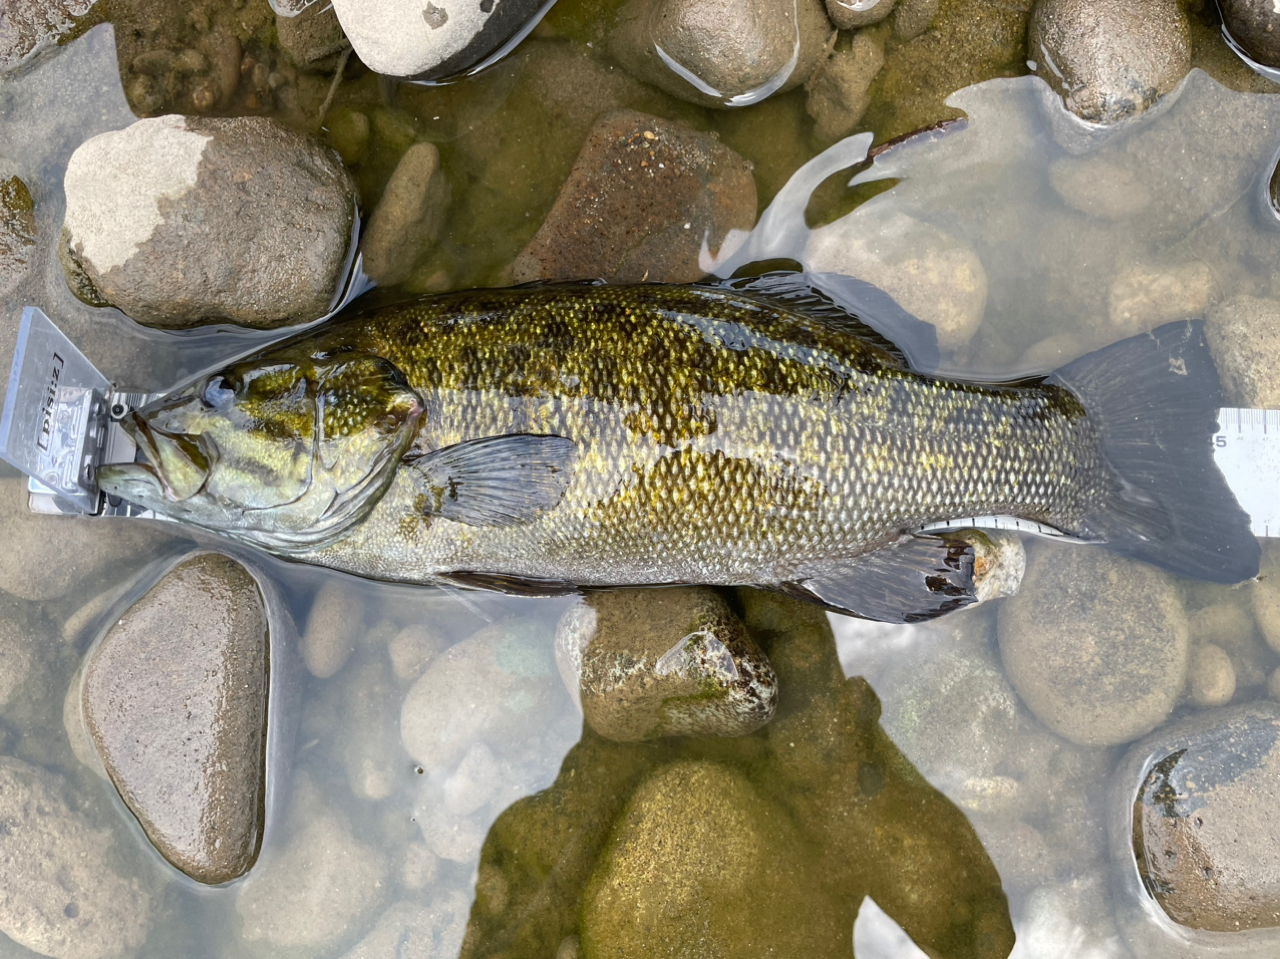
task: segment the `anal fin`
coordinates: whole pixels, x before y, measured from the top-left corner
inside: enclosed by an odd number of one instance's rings
[[[959,538],[938,536],[909,536],[892,545],[849,559],[811,566],[793,581],[781,585],[779,589],[792,595],[821,605],[830,610],[866,619],[890,623],[917,623],[932,619],[977,602],[973,579],[974,555],[972,546]]]

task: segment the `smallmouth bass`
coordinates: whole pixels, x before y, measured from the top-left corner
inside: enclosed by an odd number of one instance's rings
[[[1209,451],[1222,391],[1199,323],[1173,323],[1080,358],[1049,377],[1003,383],[975,383],[931,377],[912,368],[902,352],[801,274],[770,274],[708,286],[558,284],[446,294],[342,316],[232,364],[133,413],[127,427],[138,441],[142,462],[101,467],[98,485],[124,499],[283,556],[385,581],[457,584],[552,594],[576,588],[700,583],[778,588],[838,611],[885,621],[918,622],[973,602],[972,549],[954,537],[917,534],[927,524],[979,515],[1010,515],[1112,547],[1188,576],[1233,583],[1257,575],[1260,548]]]

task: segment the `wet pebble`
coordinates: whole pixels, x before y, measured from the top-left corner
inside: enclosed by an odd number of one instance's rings
[[[263,827],[269,629],[264,599],[252,574],[230,557],[207,553],[180,562],[122,615],[91,653],[84,675],[83,712],[89,733],[111,780],[153,844],[169,862],[200,882],[217,885],[246,873],[257,855]]]
[[[144,325],[171,328],[221,322],[268,328],[314,319],[327,311],[341,280],[354,213],[355,185],[333,152],[315,140],[261,117],[213,118],[166,116],[138,121],[123,130],[101,134],[84,142],[70,158],[64,180],[67,202],[60,253],[73,290],[88,285],[102,302],[110,303]]]
[[[1280,10],[1272,0],[1220,0],[1219,4],[1225,29],[1250,58],[1266,66],[1280,67]]]
[[[97,520],[85,517],[49,516],[31,513],[27,506],[27,479],[9,476],[0,478],[0,525],[4,530],[5,549],[0,551],[0,589],[30,601],[57,598],[92,582],[99,587],[104,577],[117,582],[139,568],[146,560],[161,554],[182,534],[174,525],[132,520],[117,522]]]
[[[314,597],[300,642],[302,658],[309,672],[321,679],[332,677],[345,665],[364,633],[364,602],[359,588],[354,582],[341,578],[330,578],[325,581]]]
[[[596,592],[562,617],[555,642],[562,675],[580,691],[580,702],[588,724],[601,736],[624,743],[666,736],[741,736],[760,728],[773,716],[777,697],[776,678],[767,659],[723,598],[709,587],[649,589]]]
[[[1257,627],[1247,607],[1236,602],[1220,602],[1195,611],[1189,617],[1190,635],[1194,643],[1209,643],[1223,650],[1231,664],[1237,688],[1251,688],[1264,684],[1275,660],[1275,656],[1262,641]],[[1261,583],[1251,586],[1250,591],[1256,600]]]
[[[502,0],[496,3],[477,3],[472,0],[436,0],[425,4],[401,1],[373,4],[360,0],[336,0],[332,6],[358,57],[373,71],[395,77],[438,79],[453,76],[474,67],[499,48],[531,20],[543,5],[543,0]]]
[[[1023,590],[1001,607],[998,624],[999,648],[1008,677],[1026,705],[1048,727],[1068,739],[1084,745],[1107,745],[1126,742],[1148,733],[1169,715],[1183,689],[1188,667],[1189,627],[1179,596],[1170,576],[1154,568],[1101,549],[1043,544],[1030,558]]]
[[[757,791],[740,773],[716,763],[684,761],[661,767],[639,786],[614,827],[596,869],[583,895],[581,935],[591,954],[616,956],[620,959],[654,955],[653,944],[664,944],[664,955],[826,955],[825,944],[848,939],[847,915],[830,901],[814,872],[817,862],[787,815]]]
[[[1234,695],[1236,687],[1236,675],[1230,659],[1222,648],[1211,643],[1195,644],[1191,649],[1186,690],[1191,700],[1198,706],[1221,706],[1227,704]]]
[[[865,34],[857,34],[847,50],[838,50],[825,60],[815,75],[807,84],[806,110],[814,122],[815,133],[822,142],[832,142],[852,133],[870,104],[869,88],[885,62],[882,47]],[[882,0],[881,7],[888,1]]]
[[[447,647],[447,640],[441,633],[429,625],[421,623],[410,623],[394,635],[388,645],[388,655],[395,677],[402,682],[411,682],[419,677],[433,658]]]
[[[539,230],[514,263],[515,280],[603,278],[615,282],[689,282],[705,275],[698,258],[705,242],[714,252],[732,230],[748,231],[755,222],[757,196],[750,164],[715,138],[679,123],[628,110],[610,113],[595,124],[556,201]]]
[[[16,175],[6,177],[0,172],[0,296],[8,296],[26,276],[35,253],[36,235],[36,225],[33,199],[26,184]]]
[[[876,23],[886,18],[893,12],[895,0],[826,0],[826,11],[832,23],[841,30],[851,29]]]
[[[1174,724],[1135,746],[1117,771],[1117,839],[1126,838],[1118,823],[1125,821],[1140,874],[1149,893],[1176,923],[1196,929],[1232,932],[1280,925],[1280,824],[1266,799],[1280,791],[1280,706],[1263,702],[1200,713]]]
[[[951,350],[969,341],[981,322],[986,306],[988,286],[987,274],[975,250],[963,240],[919,219],[888,210],[884,204],[868,204],[828,225],[812,231],[803,258],[808,270],[840,273],[861,279],[887,292],[904,310],[936,327],[940,347]]]
[[[1211,268],[1201,260],[1176,264],[1134,264],[1120,271],[1112,282],[1109,294],[1109,319],[1116,336],[1124,337],[1151,330],[1164,323],[1177,320],[1204,318],[1217,293],[1217,287]]]
[[[1280,301],[1239,294],[1218,304],[1209,314],[1206,332],[1210,348],[1221,377],[1228,405],[1247,407],[1280,408]]]
[[[1177,0],[1146,0],[1138,5],[1124,0],[1038,0],[1032,12],[1027,39],[1028,59],[1035,63],[1035,72],[1059,93],[1070,111],[1089,123],[1111,125],[1135,116],[1152,107],[1160,97],[1170,92],[1190,69],[1190,26]]]
[[[328,141],[347,165],[356,165],[363,160],[368,149],[371,135],[371,124],[367,114],[345,107],[333,108],[325,117],[325,131]]]
[[[338,749],[352,793],[362,799],[377,801],[390,796],[398,779],[407,773],[410,763],[402,749],[396,731],[396,709],[397,689],[392,677],[390,665],[381,657],[371,658],[346,672],[347,685],[343,692],[339,714],[341,724],[338,736]]]
[[[400,726],[402,741],[407,753],[429,770],[453,769],[474,743],[509,740],[540,727],[561,699],[550,642],[541,628],[517,620],[488,626],[434,658],[408,692],[402,704]]]
[[[350,46],[332,6],[328,4],[314,3],[295,16],[276,16],[276,30],[281,49],[302,69],[319,71],[331,71],[335,69],[341,52]]]
[[[423,255],[436,241],[442,228],[449,195],[449,185],[441,169],[439,150],[432,143],[419,143],[410,147],[400,159],[374,211],[362,242],[363,268],[370,277],[381,285],[393,285],[406,280]]]
[[[333,948],[363,926],[383,901],[386,891],[388,866],[383,855],[355,838],[346,817],[326,805],[315,786],[302,776],[295,788],[287,825],[287,840],[265,851],[257,866],[239,887],[236,902],[241,938],[258,953],[275,956],[288,949],[299,955],[315,956]]]
[[[470,897],[458,891],[433,890],[423,901],[403,901],[395,903],[384,912],[372,929],[343,959],[440,959],[457,956],[465,934],[471,905]]]
[[[0,931],[22,946],[54,959],[111,959],[138,949],[144,943],[159,906],[153,893],[135,874],[136,864],[122,861],[119,835],[86,817],[69,800],[75,795],[66,779],[15,758],[0,756],[0,861],[3,865],[3,889],[0,893]]]
[[[716,0],[629,0],[619,12],[608,42],[609,52],[630,74],[677,97],[705,106],[745,105],[806,83],[820,64],[832,29],[821,0],[740,0],[729,5]]]

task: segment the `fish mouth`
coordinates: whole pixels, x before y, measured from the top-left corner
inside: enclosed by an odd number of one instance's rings
[[[161,499],[175,503],[190,499],[204,490],[217,455],[207,437],[170,432],[157,428],[136,410],[122,424],[124,431],[136,442],[138,459],[133,463],[103,465],[98,470],[98,485],[109,493],[130,501],[152,504]]]

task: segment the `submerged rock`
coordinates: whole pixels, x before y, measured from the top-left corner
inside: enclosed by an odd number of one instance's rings
[[[853,132],[870,104],[869,87],[885,63],[881,46],[864,34],[857,34],[847,50],[838,50],[825,60],[807,86],[806,110],[813,119],[815,133],[823,142],[832,142]]]
[[[833,24],[841,30],[852,29],[876,23],[888,17],[894,8],[895,0],[826,0],[826,11]]]
[[[1117,336],[1124,337],[1151,330],[1164,323],[1184,319],[1198,319],[1204,317],[1217,293],[1217,286],[1211,269],[1206,263],[1196,261],[1166,265],[1138,263],[1120,271],[1112,282],[1109,294],[1109,317],[1112,328]]]
[[[749,231],[755,220],[757,197],[750,164],[715,138],[679,123],[628,110],[609,113],[595,124],[545,222],[514,263],[515,280],[604,278],[614,282],[688,282],[704,276],[698,258],[704,244],[716,250],[732,230]]]
[[[67,202],[60,253],[73,290],[91,292],[95,303],[115,305],[141,324],[170,328],[221,322],[267,328],[312,320],[327,312],[342,280],[355,208],[355,186],[335,154],[318,142],[262,117],[212,118],[162,116],[86,140],[70,158],[64,180]]]
[[[1166,728],[1135,746],[1119,770],[1117,783],[1132,806],[1131,818],[1124,807],[1117,809],[1117,821],[1131,821],[1132,850],[1146,889],[1174,921],[1195,929],[1229,932],[1280,926],[1280,826],[1269,800],[1280,788],[1280,706],[1261,702],[1228,709],[1201,713]]]
[[[25,277],[35,253],[36,237],[36,225],[33,199],[26,184],[16,175],[4,179],[0,173],[0,296],[5,296],[12,292]]]
[[[1231,37],[1250,58],[1266,66],[1280,68],[1280,10],[1272,0],[1220,0],[1219,4],[1225,29]]]
[[[114,832],[86,819],[82,811],[67,801],[74,796],[68,780],[15,758],[0,755],[0,862],[4,866],[0,887],[0,931],[20,945],[54,959],[111,959],[138,949],[146,939],[158,905],[151,890],[122,864]]]
[[[449,186],[440,167],[439,149],[432,143],[419,143],[409,148],[397,165],[372,216],[362,243],[364,271],[376,282],[383,285],[394,285],[407,279],[420,258],[439,237],[449,196]]]
[[[72,19],[86,15],[94,5],[95,0],[6,0],[3,20],[0,20],[0,78],[12,72],[47,50],[54,48],[61,37],[70,32],[74,24]]]
[[[1145,0],[1137,4],[1124,0],[1038,0],[1032,13],[1028,33],[1028,56],[1037,74],[1051,85],[1075,115],[1089,123],[1111,125],[1138,115],[1153,106],[1160,97],[1172,91],[1191,67],[1190,32],[1189,22],[1176,0]]]
[[[760,728],[772,717],[777,697],[776,679],[767,659],[720,594],[705,586],[596,592],[562,616],[555,643],[563,677],[578,691],[586,720],[598,734],[618,742],[637,741],[666,736],[741,736]]]
[[[182,561],[127,610],[94,650],[85,669],[83,692],[84,719],[108,775],[154,845],[169,862],[197,881],[215,885],[243,875],[255,861],[262,835],[265,788],[265,754],[268,708],[268,620],[262,593],[250,572],[229,557],[208,553]]]
[[[1275,409],[1280,406],[1280,301],[1244,295],[1239,295],[1218,304],[1209,314],[1206,332],[1208,342],[1221,378],[1227,403],[1234,406]]]
[[[373,71],[391,76],[422,79],[440,79],[461,74],[480,64],[523,29],[539,11],[546,0],[438,0],[424,4],[403,0],[371,4],[363,0],[335,0],[332,6],[358,57]]]
[[[732,4],[716,0],[629,0],[618,14],[608,45],[610,53],[634,76],[689,102],[712,107],[746,105],[806,83],[820,65],[832,29],[821,0],[738,0]]]
[[[462,942],[471,905],[470,898],[459,891],[443,892],[437,889],[430,892],[424,901],[403,901],[395,903],[384,912],[373,928],[343,959],[443,959],[457,956]]]
[[[1098,746],[1127,742],[1149,732],[1171,713],[1183,689],[1188,667],[1189,633],[1186,615],[1172,577],[1150,566],[1104,550],[1042,544],[1028,564],[1025,588],[1001,607],[998,626],[1000,650],[1008,677],[1026,705],[1046,726],[1075,743]]]
[[[1188,695],[1195,704],[1201,706],[1221,706],[1227,704],[1233,697],[1236,687],[1236,675],[1229,656],[1221,647],[1211,643],[1199,643],[1192,647],[1189,663],[1187,686]]]
[[[29,604],[0,590],[0,713],[22,688],[33,668],[35,656],[32,648],[36,637],[31,628],[36,617],[36,608]]]
[[[294,16],[276,15],[276,30],[281,49],[302,69],[318,71],[331,71],[336,69],[342,51],[351,48],[331,4],[312,3]]]
[[[410,689],[403,702],[400,723],[402,742],[410,755],[429,770],[453,768],[474,743],[506,740],[544,722],[552,710],[558,684],[552,684],[556,671],[550,644],[541,630],[518,621],[486,627],[435,657]]]
[[[364,632],[364,598],[354,580],[340,577],[326,580],[317,592],[312,602],[300,642],[300,649],[304,663],[310,673],[320,679],[327,679],[335,675],[347,662]]]
[[[928,30],[939,10],[940,0],[898,0],[892,20],[895,33],[904,40],[911,40]]]

